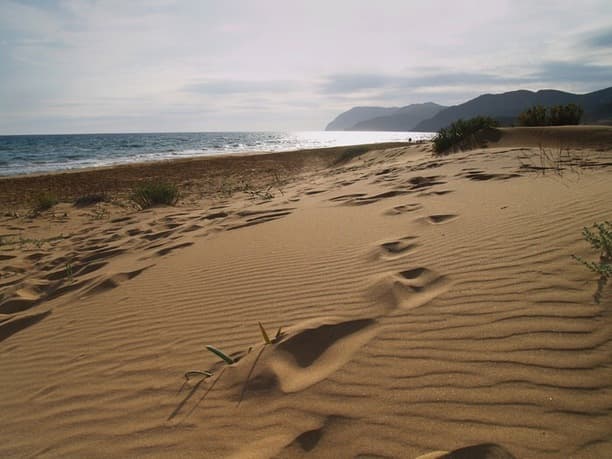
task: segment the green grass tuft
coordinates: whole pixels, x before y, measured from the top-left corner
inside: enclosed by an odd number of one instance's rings
[[[180,194],[177,186],[173,184],[156,181],[142,183],[135,189],[132,195],[132,200],[142,209],[146,209],[156,205],[175,205],[180,197]]]
[[[34,201],[34,209],[33,207],[34,212],[41,212],[49,209],[56,205],[59,201],[56,195],[49,193],[42,193],[35,196]]]

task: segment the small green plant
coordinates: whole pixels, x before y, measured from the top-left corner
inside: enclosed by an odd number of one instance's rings
[[[215,347],[211,345],[205,345],[206,349],[212,353],[219,357],[229,365],[230,365],[236,362],[236,360],[226,354],[222,351]],[[185,380],[188,381],[191,377],[200,376],[207,378],[213,376],[213,372],[205,370],[206,371],[196,370],[191,370],[184,373]]]
[[[72,263],[68,262],[67,264],[66,262],[65,269],[66,277],[69,283],[72,284],[73,280],[73,268]]]
[[[173,184],[156,181],[142,183],[135,189],[132,195],[132,200],[142,209],[146,209],[156,205],[175,205],[179,198],[180,194],[177,186]]]
[[[206,345],[206,349],[210,351],[212,353],[216,355],[226,362],[229,366],[230,365],[236,362],[235,361],[234,359],[215,347],[211,345]]]
[[[33,209],[35,213],[42,212],[51,208],[59,202],[57,196],[51,193],[47,192],[45,193],[41,193],[35,196],[34,201],[34,205]]]
[[[454,122],[450,126],[441,129],[433,139],[435,153],[441,154],[458,149],[470,148],[478,144],[478,139],[476,135],[479,131],[497,127],[498,123],[493,118],[479,116],[466,120],[460,119]]]
[[[237,362],[242,356],[233,358],[217,348],[210,345],[206,345],[207,350],[223,360],[226,364],[216,374],[209,370],[191,370],[184,373],[185,380],[179,390],[179,394],[188,385],[191,377],[199,377],[199,381],[194,385],[190,392],[186,397],[168,417],[169,420],[177,416],[181,409],[192,396],[200,385],[209,378],[212,378],[209,386],[198,402],[187,415],[188,416],[197,406],[200,402],[204,400],[217,384],[226,370],[233,364]],[[248,387],[249,381],[263,352],[285,336],[280,326],[275,335],[274,339],[271,339],[261,322],[258,322],[259,327],[264,343],[255,357],[244,382],[238,401],[238,407],[243,400]],[[250,354],[253,347],[249,347],[247,352],[243,355]]]
[[[590,244],[592,248],[599,251],[599,262],[594,262],[588,261],[576,255],[572,255],[572,257],[583,264],[589,269],[600,276],[598,284],[598,288],[595,294],[595,301],[599,303],[603,290],[609,278],[612,277],[612,224],[606,220],[605,222],[593,224],[593,231],[586,227],[583,230],[584,239]]]
[[[271,341],[266,331],[261,322],[258,322],[259,327],[263,338],[266,345],[271,344]]]
[[[264,327],[261,322],[258,322],[261,334],[265,344],[267,345],[272,344],[277,342],[283,337],[282,328],[283,327],[279,327],[273,339],[270,339],[270,338]]]

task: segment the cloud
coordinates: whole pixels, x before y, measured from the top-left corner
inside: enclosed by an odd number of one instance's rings
[[[591,33],[583,40],[583,44],[588,47],[597,48],[612,48],[612,25],[611,28],[607,28],[603,30],[599,30]]]
[[[186,92],[210,95],[254,94],[265,93],[284,93],[299,89],[299,85],[297,82],[285,80],[277,81],[259,81],[237,80],[214,79],[195,83],[191,83],[183,86],[182,90]]]
[[[579,5],[570,0],[528,3],[499,0],[484,3],[478,0],[411,2],[388,0],[383,8],[372,2],[351,0],[294,2],[280,0],[219,2],[195,0],[0,0],[0,133],[100,130],[233,129],[316,129],[325,125],[329,116],[355,105],[402,105],[419,102],[459,103],[481,93],[526,89],[555,88],[575,92],[596,90],[610,85],[612,58],[612,3],[608,0],[585,0]],[[379,26],[370,34],[372,23]]]
[[[555,82],[564,82],[599,83],[608,87],[612,82],[612,65],[600,65],[578,62],[553,62],[544,63],[540,65],[540,69],[534,73],[534,76],[544,81]]]
[[[426,87],[430,88],[438,86],[445,87],[478,85],[521,84],[533,81],[533,77],[526,76],[520,77],[510,77],[504,74],[500,75],[484,72],[480,73],[474,72],[446,71],[432,72],[430,68],[413,70],[411,75],[397,76],[382,74],[337,74],[327,76],[320,87],[320,91],[325,94],[343,95],[363,91],[378,90],[382,93],[410,90],[414,91]]]
[[[383,88],[388,87],[394,84],[396,78],[380,74],[335,74],[327,77],[325,82],[321,86],[322,93],[334,94],[338,94],[355,92],[363,90]]]

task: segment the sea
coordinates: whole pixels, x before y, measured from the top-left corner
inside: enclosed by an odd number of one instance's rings
[[[0,176],[10,176],[51,172],[180,158],[251,152],[266,152],[295,151],[305,149],[378,143],[426,140],[432,137],[434,133],[410,132],[307,131],[301,132],[220,132],[174,133],[75,134],[65,135],[0,135]]]

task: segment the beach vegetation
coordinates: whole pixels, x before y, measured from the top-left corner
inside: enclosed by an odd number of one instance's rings
[[[518,120],[520,126],[548,126],[579,125],[584,112],[581,106],[571,103],[564,105],[559,105],[551,106],[547,108],[541,105],[536,105],[524,111],[519,115]]]
[[[442,154],[459,149],[471,148],[480,143],[477,134],[486,129],[491,129],[498,126],[497,121],[490,117],[479,116],[466,120],[460,119],[454,122],[450,125],[441,129],[433,139],[435,153]]]
[[[547,117],[547,111],[545,107],[541,105],[536,105],[526,110],[519,115],[518,120],[520,126],[544,126],[548,124]]]
[[[65,272],[67,281],[71,284],[72,284],[74,279],[73,276],[74,272],[73,271],[73,266],[71,262],[67,262],[65,266]]]
[[[32,238],[25,238],[21,236],[17,237],[13,237],[9,236],[0,237],[0,246],[10,246],[11,251],[15,246],[21,248],[31,245],[37,248],[41,248],[46,244],[69,238],[73,235],[70,234],[65,236],[62,232],[60,235],[42,239]]]
[[[265,344],[268,345],[274,343],[275,343],[281,339],[283,335],[282,331],[282,327],[279,327],[273,339],[270,338],[264,327],[261,322],[258,322],[259,328],[263,339]]]
[[[234,364],[237,361],[231,357],[224,352],[217,348],[211,345],[205,345],[206,349],[210,352],[219,357],[228,365]],[[191,377],[195,377],[199,376],[205,378],[213,376],[213,372],[206,370],[191,370],[184,373],[185,380],[188,381]]]
[[[333,163],[334,166],[341,165],[346,163],[353,159],[366,153],[371,150],[371,146],[365,145],[361,145],[359,146],[355,146],[346,148],[338,157]]]
[[[192,377],[195,377],[200,376],[204,378],[207,378],[213,376],[213,373],[209,371],[191,370],[186,372],[185,372],[184,376],[186,380],[188,380]]]
[[[235,363],[235,360],[231,357],[226,354],[222,351],[211,345],[206,345],[206,349],[212,353],[219,357],[223,360],[229,365]]]
[[[591,229],[584,227],[582,233],[584,238],[591,246],[595,250],[599,252],[599,261],[591,261],[585,260],[581,257],[574,255],[571,256],[589,269],[600,276],[598,284],[598,288],[595,294],[595,299],[598,303],[604,288],[607,282],[612,275],[612,224],[608,221],[600,223],[594,223]]]
[[[105,193],[93,193],[81,196],[75,199],[74,204],[73,202],[74,207],[85,207],[93,205],[104,202],[108,202],[110,197]]]
[[[263,338],[265,344],[271,344],[271,341],[266,331],[261,322],[258,322],[259,328]]]
[[[48,210],[57,204],[59,201],[56,195],[52,193],[48,192],[44,192],[39,194],[34,197],[34,204],[33,209],[34,213],[39,213]]]
[[[569,104],[565,105],[558,105],[549,108],[549,121],[551,126],[570,125],[578,125],[584,113],[583,108],[576,104]]]
[[[257,199],[261,200],[266,201],[270,200],[274,198],[274,194],[272,191],[272,185],[269,185],[266,189],[257,190],[249,189],[244,191],[249,195],[249,199]]]
[[[561,177],[567,171],[580,174],[582,169],[590,166],[593,164],[589,157],[588,152],[579,151],[573,151],[568,148],[561,146],[557,148],[547,148],[540,144],[538,154],[534,154],[532,150],[527,150],[527,152],[519,155],[520,167],[525,170],[535,171],[544,175],[549,171]]]
[[[265,349],[281,340],[285,335],[282,331],[282,327],[279,327],[273,339],[271,339],[262,323],[258,322],[259,329],[263,339],[264,343],[255,357],[244,382],[239,398],[238,405],[242,402],[246,393],[250,379]],[[211,345],[205,345],[207,350],[223,360],[226,364],[220,370],[200,400],[204,400],[213,389],[227,368],[240,360],[241,356],[234,358],[217,348]],[[191,370],[184,373],[185,380],[180,390],[181,391],[192,377],[199,377],[200,381],[195,385],[194,390],[205,380],[215,375],[212,370]],[[170,415],[169,420],[178,413],[183,403]],[[253,348],[249,347],[246,354],[250,354]],[[188,398],[192,395],[188,395]]]
[[[201,377],[202,380],[213,376],[215,374],[211,371],[207,370],[189,370],[184,373],[185,384],[193,377]],[[216,356],[220,358],[228,365],[234,364],[237,360],[228,355],[221,350],[211,345],[206,345],[205,348]],[[219,374],[217,378],[213,384],[209,389],[206,394],[211,390],[223,373],[225,366]]]
[[[146,209],[156,205],[175,205],[178,201],[180,195],[178,187],[174,184],[158,181],[150,181],[141,184],[132,192],[132,200],[142,209]]]

